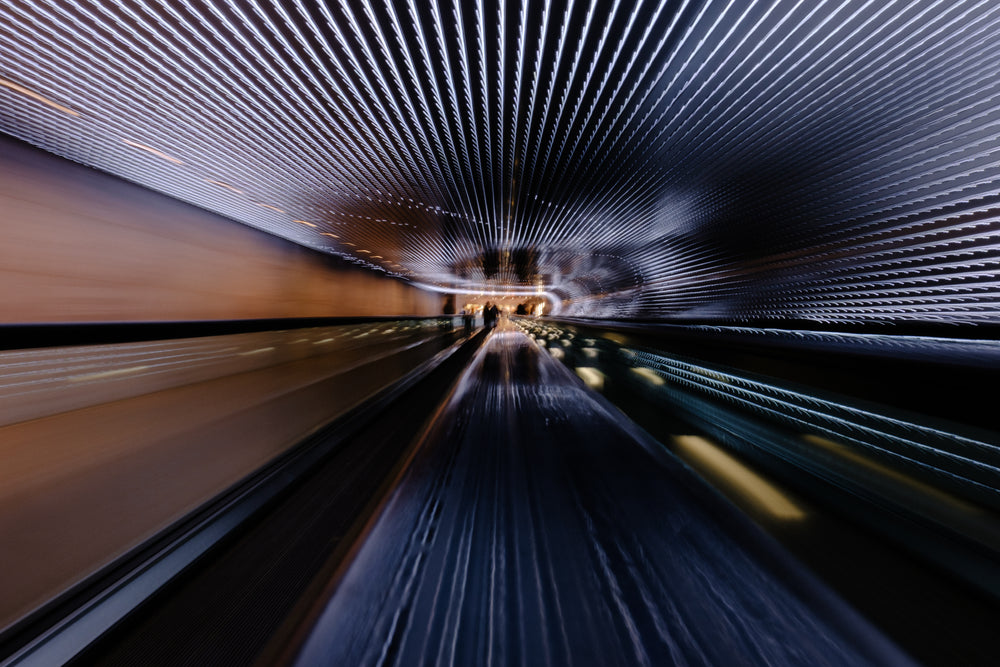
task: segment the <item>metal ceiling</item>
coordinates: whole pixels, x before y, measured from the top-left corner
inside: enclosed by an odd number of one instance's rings
[[[0,7],[0,130],[44,148],[301,244],[439,290],[546,292],[562,301],[562,313],[602,317],[693,318],[723,322],[800,319],[831,323],[886,321],[1000,323],[1000,144],[1000,5],[993,0],[549,1],[494,2],[401,0],[282,0],[274,2],[6,0]]]

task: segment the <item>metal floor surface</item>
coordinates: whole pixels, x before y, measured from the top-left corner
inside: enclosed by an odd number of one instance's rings
[[[910,664],[906,657],[734,509],[522,333],[503,329],[494,332],[468,369],[443,412],[367,529],[366,536],[331,587],[331,596],[314,610],[312,627],[296,655],[298,664],[355,664],[558,665],[581,664],[833,665]]]

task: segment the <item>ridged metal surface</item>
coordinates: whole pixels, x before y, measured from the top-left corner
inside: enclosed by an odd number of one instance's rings
[[[688,476],[692,474],[616,416],[522,334],[509,331],[494,334],[464,376],[441,421],[414,456],[317,618],[295,664],[658,665],[674,664],[861,665],[906,665],[907,659],[769,543]]]
[[[803,319],[829,323],[908,322],[1000,323],[997,124],[1000,120],[1000,6],[990,0],[845,0],[546,2],[305,2],[94,2],[10,0],[0,10],[0,131],[291,240],[441,291],[547,291],[565,313],[600,317],[691,318],[721,322]]]

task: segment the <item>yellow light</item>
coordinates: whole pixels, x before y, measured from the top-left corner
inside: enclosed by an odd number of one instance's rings
[[[802,520],[807,516],[803,510],[776,487],[717,445],[704,437],[690,435],[672,436],[680,455],[700,472],[704,473],[715,482],[722,482],[723,490],[733,492],[752,506],[778,519],[787,520]]]
[[[316,224],[303,220],[293,220],[293,223],[294,222],[308,226],[314,228],[318,227],[317,226]]]
[[[848,462],[852,465],[865,468],[889,481],[894,482],[922,495],[927,498],[970,514],[980,513],[981,509],[952,494],[900,472],[851,450],[845,445],[814,434],[803,434],[802,439]]]
[[[29,89],[6,79],[0,78],[0,85],[14,91],[24,95],[64,113],[74,116],[79,117],[79,113],[69,108],[55,102]]]
[[[275,206],[264,203],[257,202],[258,206],[272,210],[281,213],[285,213],[285,211]]]
[[[577,367],[576,370],[577,375],[581,378],[588,387],[597,390],[603,389],[605,375],[596,369],[591,367]]]
[[[632,372],[636,374],[648,382],[655,385],[661,385],[665,384],[665,379],[661,376],[651,369],[643,367],[632,368]]]
[[[356,252],[370,254],[371,251],[364,249],[360,249]]]
[[[332,238],[339,239],[339,236],[336,235],[331,233],[325,232],[326,233],[321,233],[321,235],[327,236]]]
[[[212,179],[204,179],[207,183],[215,185],[221,187],[225,188],[237,194],[245,194],[243,191],[231,185],[227,184],[223,182]]]
[[[125,139],[122,139],[123,142],[128,145],[153,154],[172,163],[179,165],[185,164],[180,160],[152,147]]]

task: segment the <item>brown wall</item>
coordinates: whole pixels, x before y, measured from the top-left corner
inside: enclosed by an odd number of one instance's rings
[[[99,321],[165,321],[380,315],[432,315],[440,312],[441,297],[369,272],[339,265],[323,255],[180,202],[0,136],[0,323]]]
[[[123,344],[0,351],[0,630],[186,514],[429,359],[456,339],[458,332],[444,330],[433,320],[422,324],[370,323]]]

